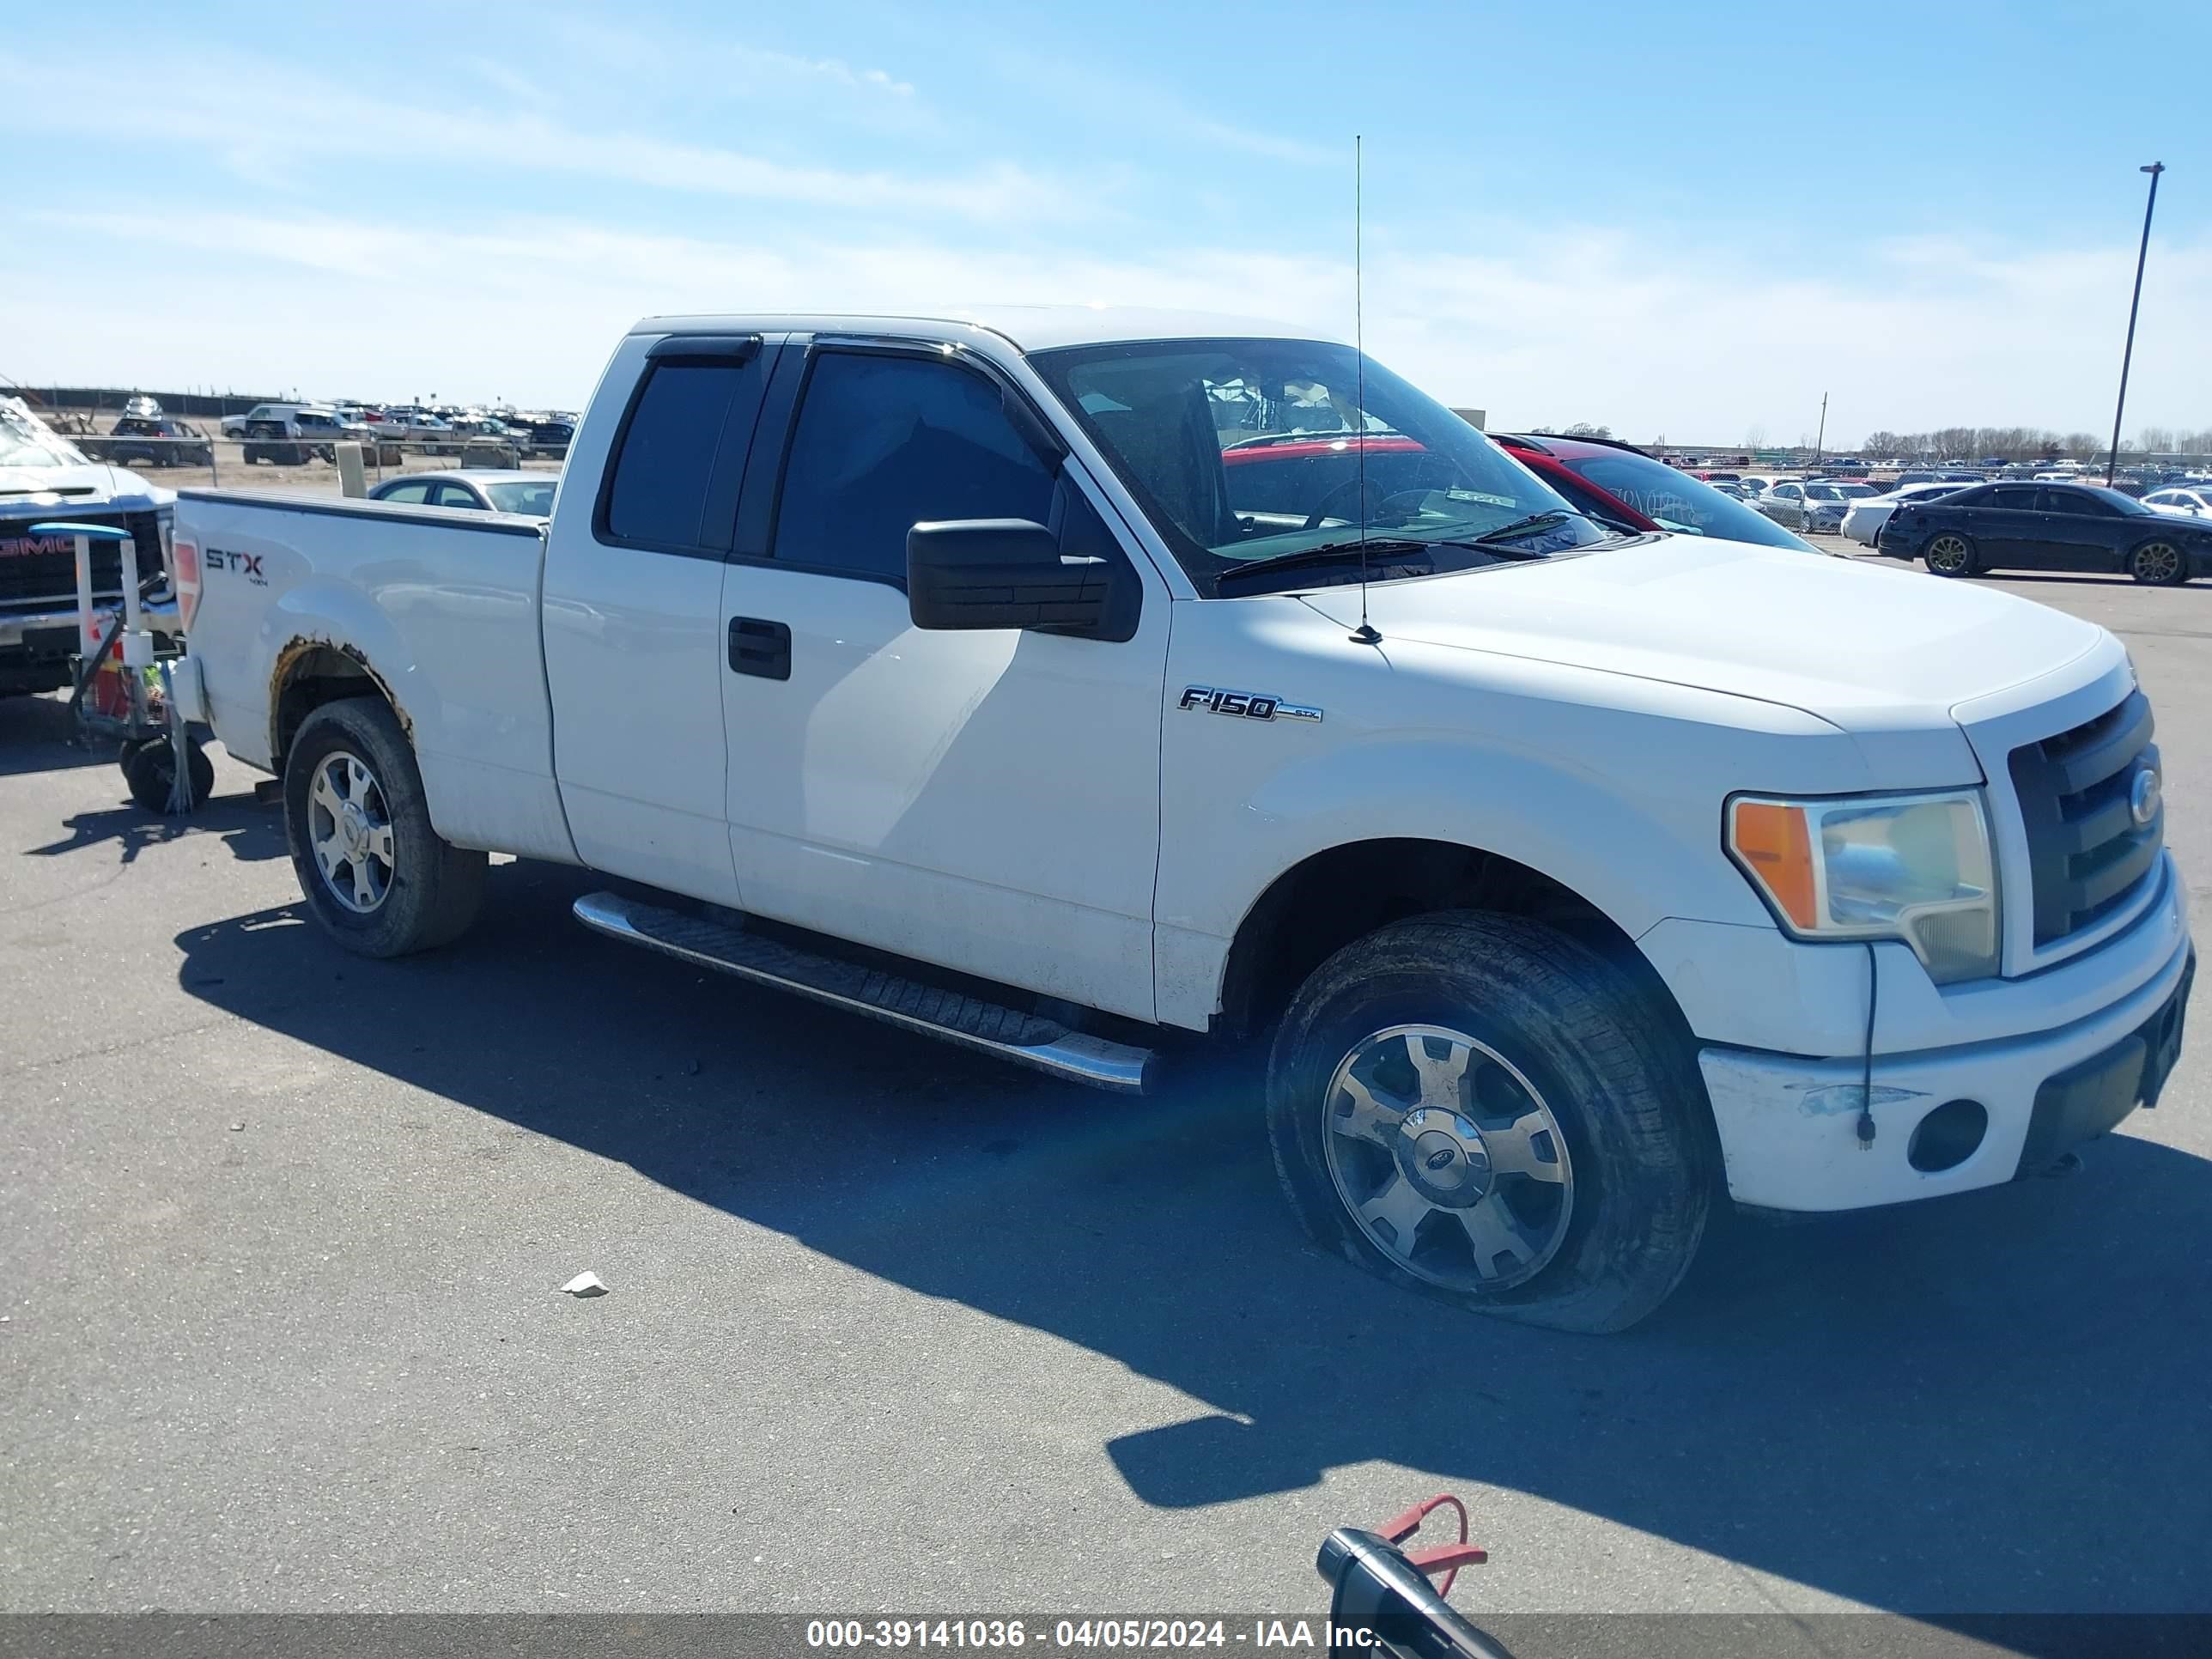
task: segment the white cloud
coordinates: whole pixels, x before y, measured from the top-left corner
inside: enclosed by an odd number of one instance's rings
[[[781,234],[741,241],[521,219],[465,234],[319,214],[221,213],[147,201],[97,213],[46,213],[29,224],[64,232],[85,252],[64,271],[33,260],[0,268],[0,314],[30,319],[0,368],[23,379],[278,386],[380,397],[423,391],[572,404],[584,398],[619,332],[644,313],[747,310],[910,311],[961,301],[1097,301],[1198,307],[1276,316],[1349,336],[1352,274],[1344,260],[1176,241],[1094,252],[1066,243],[884,231],[864,239]],[[1783,276],[1613,232],[1487,233],[1488,252],[1442,253],[1370,225],[1365,333],[1370,351],[1449,404],[1487,407],[1502,427],[1592,420],[1633,439],[1736,445],[1756,426],[1779,441],[1812,433],[1822,391],[1831,393],[1830,439],[1847,444],[1875,426],[1910,431],[1956,422],[2106,428],[2134,248],[2012,252],[1971,245],[1890,249],[1856,279]],[[2212,243],[2154,243],[2130,392],[2129,425],[2212,426],[2212,344],[2187,307],[2212,287]],[[167,249],[161,306],[149,308],[132,265],[99,253],[114,247]]]
[[[739,62],[773,74],[828,82],[851,88],[908,99],[916,92],[912,83],[895,78],[885,70],[876,68],[856,69],[840,58],[817,58],[757,48],[742,47],[734,50]]]
[[[369,156],[384,169],[408,164],[574,176],[651,189],[792,204],[823,210],[873,214],[948,215],[975,222],[1036,222],[1085,217],[1095,210],[1089,198],[1010,160],[987,161],[951,173],[906,172],[891,166],[855,169],[785,162],[738,149],[617,131],[586,131],[533,109],[459,111],[380,98],[249,60],[216,58],[189,63],[165,60],[157,96],[120,96],[103,70],[78,88],[67,69],[40,82],[42,99],[94,88],[103,100],[104,136],[158,138],[170,151],[204,147],[224,161],[242,183],[300,187],[329,167],[361,167]],[[29,126],[42,102],[0,99],[0,126]],[[0,58],[0,83],[30,84],[23,67]],[[240,121],[235,88],[252,86],[251,126]],[[835,66],[858,84],[873,73]],[[828,73],[833,59],[812,66]]]

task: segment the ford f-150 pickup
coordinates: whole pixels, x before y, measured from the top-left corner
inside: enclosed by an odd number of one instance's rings
[[[2177,1055],[2194,953],[2164,824],[2152,714],[2124,649],[2105,629],[1999,592],[1717,539],[1601,529],[1435,400],[1346,345],[1278,327],[1203,316],[1042,307],[941,318],[736,316],[649,319],[622,341],[577,431],[550,524],[495,514],[184,492],[174,538],[190,644],[179,694],[240,759],[281,775],[290,848],[307,908],[342,946],[388,957],[454,940],[477,909],[489,850],[590,867],[626,882],[574,907],[599,933],[1097,1085],[1139,1091],[1199,1036],[1265,1038],[1264,1114],[1282,1184],[1313,1236],[1387,1279],[1486,1311],[1585,1331],[1633,1323],[1679,1282],[1714,1203],[1819,1212],[1958,1193],[2035,1171],[2157,1097]]]

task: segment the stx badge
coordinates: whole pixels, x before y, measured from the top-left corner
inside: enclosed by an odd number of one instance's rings
[[[1182,693],[1179,707],[1185,710],[1201,708],[1219,714],[1261,720],[1280,720],[1321,722],[1323,712],[1318,708],[1286,702],[1277,696],[1192,684]]]
[[[262,555],[210,548],[204,553],[204,566],[210,572],[226,570],[242,574],[254,585],[265,585],[266,580],[262,572]]]

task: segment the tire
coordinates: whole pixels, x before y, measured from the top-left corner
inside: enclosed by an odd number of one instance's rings
[[[119,757],[119,765],[134,803],[148,812],[166,815],[169,811],[175,774],[173,750],[168,738],[155,738],[125,745]],[[196,742],[187,742],[187,776],[191,790],[190,810],[198,811],[212,796],[215,769],[203,745]]]
[[[2130,554],[2129,572],[2137,583],[2150,586],[2181,586],[2189,580],[2189,562],[2187,555],[2172,541],[2160,539],[2144,544]]]
[[[1972,576],[1978,573],[1980,563],[1972,539],[1957,532],[1938,532],[1922,547],[1922,559],[1929,574],[1948,578]]]
[[[287,841],[307,906],[324,929],[345,949],[367,957],[388,959],[448,944],[466,931],[480,908],[488,860],[485,853],[450,846],[432,829],[421,777],[409,741],[394,713],[380,698],[361,697],[325,703],[303,720],[287,756],[283,782]],[[316,848],[342,855],[328,874]]]
[[[1395,923],[1344,948],[1310,975],[1279,1026],[1268,1063],[1267,1115],[1276,1167],[1292,1206],[1316,1242],[1390,1282],[1485,1314],[1580,1333],[1619,1332],[1648,1316],[1670,1294],[1691,1264],[1706,1222],[1717,1164],[1701,1078],[1688,1051],[1637,984],[1594,950],[1557,929],[1520,918],[1462,910]]]

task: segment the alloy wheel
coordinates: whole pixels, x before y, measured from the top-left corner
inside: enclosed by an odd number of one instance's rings
[[[307,795],[307,829],[310,848],[327,890],[345,908],[363,915],[373,912],[385,902],[396,873],[395,844],[390,811],[379,781],[360,757],[343,749],[327,755],[318,765]]]
[[[1401,1268],[1431,1283],[1457,1291],[1498,1291],[1524,1283],[1549,1263],[1565,1237],[1572,1212],[1574,1184],[1567,1144],[1558,1119],[1524,1073],[1480,1040],[1446,1026],[1410,1024],[1389,1027],[1362,1040],[1339,1064],[1328,1085],[1324,1109],[1325,1158],[1339,1196],[1368,1240]]]
[[[1926,562],[1929,568],[1948,574],[1963,574],[1969,568],[1970,551],[1965,540],[1956,535],[1940,535],[1929,544],[1926,552]]]
[[[2183,568],[2182,555],[2174,545],[2163,542],[2155,542],[2139,549],[2134,556],[2134,573],[2139,580],[2154,585],[2171,585],[2178,580]]]

